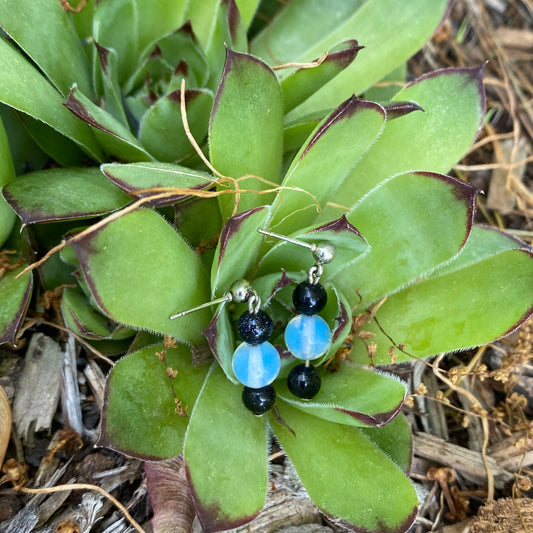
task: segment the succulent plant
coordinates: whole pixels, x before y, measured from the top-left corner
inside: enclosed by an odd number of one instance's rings
[[[6,233],[6,270],[1,278],[0,340],[14,341],[32,294],[32,272],[19,275],[37,252],[49,260],[39,263],[39,288],[52,289],[65,284],[60,310],[67,327],[103,352],[128,354],[115,364],[108,379],[99,444],[150,461],[183,455],[196,510],[206,532],[231,528],[251,520],[264,506],[267,491],[269,442],[274,434],[294,465],[311,498],[326,513],[359,531],[407,531],[417,514],[417,497],[406,475],[410,462],[410,431],[400,411],[406,395],[404,383],[374,367],[487,343],[513,330],[532,314],[533,255],[523,243],[495,229],[473,225],[477,190],[446,174],[473,142],[486,112],[480,68],[445,69],[414,80],[381,104],[358,96],[400,65],[424,42],[446,11],[447,1],[386,1],[290,2],[249,44],[245,36],[258,2],[178,2],[99,2],[69,16],[55,0],[16,2],[28,17],[14,16],[13,1],[0,2],[0,23],[9,38],[0,39],[0,61],[6,75],[0,82],[0,101],[14,109],[37,146],[25,161],[39,161],[39,149],[60,164],[16,178],[8,144],[10,130],[0,136],[0,155],[6,181],[0,215],[11,226],[16,212],[25,231]],[[317,361],[323,386],[311,402],[291,395],[285,380],[295,361],[286,352],[281,331],[293,315],[291,292],[314,262],[312,256],[257,232],[265,227],[309,243],[327,240],[335,244],[338,256],[324,267],[323,282],[329,299],[321,314],[333,332],[330,350]],[[255,418],[243,405],[231,362],[236,343],[235,324],[245,305],[227,302],[171,321],[168,316],[225,295],[235,280],[249,279],[276,326],[271,340],[283,355],[274,410]],[[190,146],[181,114],[182,106],[199,147]],[[273,70],[268,64],[296,62],[295,69]]]

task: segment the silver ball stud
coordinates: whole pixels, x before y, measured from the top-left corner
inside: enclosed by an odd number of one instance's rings
[[[321,264],[326,264],[332,262],[336,255],[336,248],[334,244],[330,241],[321,241],[315,244],[312,251],[313,256],[316,261]]]
[[[231,301],[239,303],[243,303],[249,300],[254,291],[253,290],[252,285],[248,281],[243,279],[234,282],[231,286],[229,290],[229,296],[231,296]]]

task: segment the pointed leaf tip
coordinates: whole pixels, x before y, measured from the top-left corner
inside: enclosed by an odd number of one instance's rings
[[[356,112],[364,110],[373,110],[381,114],[384,120],[386,117],[386,111],[380,104],[356,97],[355,95],[352,95],[335,109],[317,130],[299,157],[300,160],[307,154],[320,138],[334,125],[342,120],[353,116]]]
[[[329,231],[335,233],[349,232],[356,235],[364,240],[364,238],[354,225],[350,223],[347,218],[346,215],[342,215],[341,217],[333,221],[313,229],[311,233]]]
[[[420,111],[425,112],[425,110],[419,105],[413,102],[394,102],[384,107],[387,115],[387,120],[392,120],[403,116],[415,111]]]
[[[87,108],[83,104],[80,100],[76,98],[75,94],[77,90],[77,86],[75,84],[71,89],[68,96],[67,101],[63,103],[64,107],[65,107],[78,118],[84,122],[107,133],[113,134],[113,132],[95,120],[92,116]]]

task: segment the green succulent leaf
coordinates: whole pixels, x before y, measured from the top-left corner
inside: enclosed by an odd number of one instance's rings
[[[61,312],[66,325],[69,329],[83,338],[92,339],[105,339],[120,340],[130,337],[135,333],[131,329],[118,326],[112,322],[106,317],[97,312],[87,299],[82,291],[77,288],[68,287],[64,289],[61,301]]]
[[[343,363],[336,372],[324,371],[322,366],[318,370],[321,380],[321,388],[317,395],[310,401],[300,400],[289,392],[285,379],[276,384],[277,395],[291,405],[309,414],[336,423],[358,426],[371,426],[380,427],[386,425],[397,415],[403,404],[406,392],[406,385],[393,375],[389,375],[364,369],[352,363]]]
[[[119,60],[119,80],[122,85],[135,69],[138,58],[143,51],[161,36],[171,32],[183,24],[185,11],[187,3],[185,0],[163,0],[155,4],[149,0],[136,0],[132,2],[99,2],[96,7],[93,20],[93,37],[102,46],[113,49],[117,52]]]
[[[127,128],[110,114],[93,103],[74,86],[70,92],[67,101],[63,104],[72,114],[90,126],[95,136],[110,155],[118,157],[127,161],[147,161],[153,159],[139,143],[128,128]]]
[[[235,0],[238,7],[242,22],[243,26],[247,29],[249,27],[255,14],[256,14],[260,1],[258,0]]]
[[[330,348],[321,358],[317,360],[317,364],[321,364],[335,355],[340,348],[344,346],[347,335],[350,333],[352,325],[352,316],[350,304],[344,296],[333,286],[328,286],[326,283],[326,288],[328,297],[326,306],[321,313],[321,316],[330,324],[332,335]]]
[[[175,208],[176,216],[176,225],[179,229],[180,234],[197,252],[207,271],[211,270],[216,246],[222,224],[217,197],[203,199],[194,199],[180,204]]]
[[[185,13],[190,0],[159,0],[156,4],[151,0],[135,0],[136,17],[138,45],[138,52],[145,50],[163,35],[169,34],[181,26],[186,20]]]
[[[86,156],[80,148],[71,140],[43,122],[23,113],[12,110],[17,114],[20,121],[28,134],[39,147],[47,156],[46,162],[50,158],[63,167],[75,167],[83,164],[87,164]],[[32,170],[37,170],[44,167],[45,165],[38,167],[27,167],[18,174],[23,174]]]
[[[284,133],[283,148],[285,153],[299,150],[304,144],[308,138],[316,128],[323,118],[323,113],[317,113],[289,123],[284,128]]]
[[[227,306],[224,301],[218,308],[211,321],[203,333],[208,342],[210,348],[217,361],[229,380],[235,384],[239,384],[232,370],[232,362],[235,345],[235,340]]]
[[[465,349],[490,342],[513,331],[533,314],[531,295],[533,291],[533,253],[527,249],[512,249],[517,243],[512,239],[498,252],[494,251],[494,235],[486,231],[473,233],[475,242],[471,247],[467,242],[464,252],[457,257],[457,269],[452,263],[396,293],[389,296],[376,315],[379,325],[375,322],[365,325],[365,329],[376,334],[373,339],[379,348],[374,359],[376,364],[385,364],[389,362],[387,351],[391,344],[391,339],[398,345],[403,344],[406,353],[396,351],[399,361],[409,359],[409,353],[419,357],[460,349]],[[359,361],[364,359],[364,350],[359,350],[356,357]],[[483,251],[483,242],[487,243],[490,253]]]
[[[283,95],[284,111],[286,113],[294,108],[311,96],[319,89],[350,65],[362,48],[356,40],[352,39],[335,46],[328,54],[326,58],[317,66],[312,68],[300,68],[284,79],[281,83],[281,87]]]
[[[119,209],[131,202],[131,198],[108,180],[98,168],[87,167],[76,169],[66,169],[58,168],[34,172],[14,180],[3,189],[3,195],[20,218],[23,224],[63,220],[88,218],[108,213]]]
[[[181,90],[176,90],[161,98],[146,112],[140,123],[139,138],[144,147],[158,160],[171,162],[181,159],[192,153],[193,149],[183,127],[180,108]],[[189,90],[185,92],[186,111],[192,134],[197,141],[202,141],[207,135],[209,118],[213,101],[213,97],[210,91],[202,90]]]
[[[190,21],[196,37],[201,44],[203,49],[206,49],[210,41],[216,16],[217,16],[221,1],[219,0],[205,0],[202,2],[189,2],[187,9],[185,18]]]
[[[98,161],[103,159],[100,148],[87,126],[75,118],[63,106],[63,99],[54,87],[10,44],[5,39],[0,39],[0,70],[3,74],[0,78],[0,102],[29,115],[34,118],[43,122],[75,142],[92,158]]]
[[[127,455],[147,460],[168,459],[174,457],[182,452],[188,419],[176,412],[176,399],[180,401],[182,410],[194,404],[204,381],[208,369],[207,365],[192,367],[190,350],[182,345],[166,350],[166,364],[156,355],[164,349],[162,343],[143,348],[124,357],[114,365],[107,380],[102,417],[101,433],[97,444],[114,449]],[[170,379],[166,372],[167,366],[178,371],[176,378]]]
[[[309,50],[313,49],[315,44],[333,34],[340,28],[358,11],[362,4],[362,0],[317,0],[310,2],[306,0],[293,0],[276,13],[273,19],[260,34],[255,37],[252,43],[251,52],[261,57],[268,62],[282,64],[296,61],[303,57],[308,61],[321,56],[323,52],[336,45],[341,41],[357,37],[357,33],[349,32],[344,32],[340,38],[332,38],[328,40],[326,45],[316,55],[309,55]]]
[[[265,420],[254,416],[245,408],[241,400],[241,388],[231,384],[215,365],[209,374],[192,412],[185,440],[184,457],[191,492],[199,519],[206,532],[225,530],[240,526],[252,520],[264,506],[266,499],[268,477],[267,460],[267,433]]]
[[[342,424],[338,424],[307,414],[280,401],[278,406],[283,425],[271,416],[270,421],[276,435],[293,464],[310,497],[321,510],[341,521],[345,526],[367,533],[389,532],[402,533],[408,530],[416,517],[418,501],[415,491],[409,480],[399,467],[366,437],[358,428]]]
[[[361,427],[360,431],[401,468],[404,472],[408,473],[411,467],[412,455],[412,433],[406,418],[400,411],[397,416],[383,427]]]
[[[117,322],[134,328],[145,329],[171,336],[189,343],[198,343],[202,341],[200,333],[207,323],[209,314],[205,309],[176,320],[170,320],[168,316],[178,311],[192,308],[209,300],[208,280],[200,260],[178,234],[160,215],[148,209],[141,209],[126,214],[99,228],[72,242],[86,281],[96,304],[103,313]]]
[[[282,132],[282,120],[283,116],[281,90],[274,74],[266,64],[252,56],[227,50],[226,62],[211,114],[209,133],[209,144],[210,158],[213,165],[222,174],[236,178],[251,175],[261,178],[251,177],[239,181],[239,188],[246,190],[254,189],[254,193],[241,193],[238,210],[243,211],[268,203],[268,198],[256,192],[273,187],[264,181],[279,182],[281,166],[283,133]],[[225,198],[222,202],[224,216],[230,216],[233,206],[233,198]]]
[[[208,64],[203,50],[199,45],[189,21],[173,32],[163,36],[151,47],[147,48],[139,58],[137,67],[123,86],[124,94],[137,94],[143,99],[147,97],[145,83],[149,80],[160,92],[167,93],[180,88],[182,78],[186,79],[187,89],[205,87],[210,73]],[[169,81],[167,87],[158,86],[158,81],[162,78],[174,78],[174,81]],[[176,82],[176,86],[172,85]]]
[[[447,273],[456,271],[469,266],[504,251],[526,249],[530,248],[526,243],[519,239],[494,227],[490,226],[474,225],[471,231],[467,241],[460,254],[451,261],[441,265],[431,273],[426,276],[427,280],[435,277],[439,277]]]
[[[14,174],[6,169],[2,172],[2,185],[8,182],[15,175],[21,175],[27,172],[42,169],[47,165],[49,157],[40,147],[23,123],[22,117],[32,120],[28,115],[25,115],[3,104],[0,104],[0,116],[7,138],[8,144],[4,144],[4,139],[0,143],[2,154],[2,161],[4,165],[9,164],[9,159],[4,155],[9,153],[4,151],[8,146],[14,169]],[[48,132],[52,131],[58,135],[55,131],[48,127]],[[64,136],[60,137],[69,142]],[[76,147],[72,142],[71,147]]]
[[[0,344],[7,342],[15,342],[16,334],[25,314],[32,291],[33,283],[32,273],[30,271],[19,278],[16,276],[28,265],[26,264],[15,269],[6,271],[0,279]]]
[[[94,40],[94,44],[101,69],[101,77],[103,88],[104,99],[103,108],[125,127],[128,128],[128,121],[123,103],[123,97],[119,83],[118,76],[119,60],[118,55],[115,50],[103,47]]]
[[[101,165],[101,170],[111,181],[128,194],[136,198],[141,198],[149,194],[145,192],[138,192],[146,189],[169,188],[174,188],[180,191],[165,198],[153,201],[155,205],[161,206],[178,203],[188,198],[188,190],[197,191],[211,187],[215,181],[214,177],[204,172],[168,163],[142,163],[120,164],[113,163]],[[156,190],[151,194],[157,194]]]
[[[92,34],[92,25],[95,0],[87,0],[86,2],[83,0],[71,0],[69,3],[72,7],[80,9],[78,12],[70,12],[69,15],[75,28],[81,40],[88,40]]]
[[[474,214],[476,193],[474,188],[454,178],[434,173],[415,172],[401,174],[385,182],[371,192],[348,214],[347,219],[359,229],[370,245],[370,251],[348,265],[330,279],[347,298],[352,306],[358,305],[360,309],[372,302],[376,302],[384,296],[389,295],[457,254],[468,238]]]
[[[359,99],[353,96],[344,102],[318,125],[313,134],[294,159],[282,183],[283,188],[277,195],[272,207],[273,215],[270,225],[282,234],[289,234],[304,226],[312,224],[317,215],[317,208],[321,209],[326,203],[350,170],[375,141],[385,123],[385,111],[379,104]]]
[[[214,22],[212,26],[211,34],[209,42],[206,48],[206,54],[210,67],[210,78],[207,86],[215,88],[218,84],[225,60],[225,49],[226,47],[236,52],[248,52],[248,43],[246,34],[246,30],[242,22],[239,10],[234,0],[224,0],[219,2]]]
[[[15,3],[9,0],[1,0],[0,5],[0,24],[3,30],[9,35],[43,72],[63,96],[67,95],[73,83],[77,83],[83,92],[92,98],[93,96],[88,59],[81,45],[80,40],[73,25],[65,11],[59,2],[52,0],[19,0]]]
[[[201,2],[189,2],[186,18],[190,20],[193,28],[198,38],[204,49],[208,49],[213,41],[216,40],[217,20],[221,15],[227,19],[227,27],[231,37],[234,36],[241,26],[245,29],[249,27],[260,0],[205,0]]]
[[[393,98],[393,102],[410,102],[423,108],[423,113],[411,113],[396,120],[388,121],[380,138],[363,157],[331,198],[331,202],[351,208],[367,193],[384,180],[396,174],[410,170],[424,170],[429,169],[434,172],[446,172],[461,158],[475,138],[485,113],[485,99],[482,81],[482,70],[478,68],[451,69],[437,71],[421,77],[405,87]],[[339,210],[328,206],[320,216],[325,220],[340,214]]]
[[[98,312],[90,305],[83,292],[78,288],[67,287],[63,291],[61,302],[61,313],[66,326],[75,333],[85,338],[104,339],[109,336],[109,331],[107,327],[109,320]]]
[[[360,94],[404,62],[416,52],[432,34],[444,16],[449,6],[449,0],[430,0],[421,4],[416,0],[409,0],[399,3],[394,0],[369,0],[362,5],[360,9],[348,13],[332,27],[328,27],[327,19],[318,18],[310,27],[305,28],[286,25],[280,33],[274,31],[277,22],[280,17],[276,17],[271,27],[262,34],[252,45],[252,52],[260,57],[276,61],[310,61],[343,40],[356,38],[365,48],[356,61],[290,113],[288,119],[293,120],[318,110],[332,109],[353,93]],[[288,42],[296,40],[302,30],[313,36],[310,46],[296,56]],[[329,2],[324,1],[315,3],[329,6]],[[281,78],[286,75],[282,71]],[[292,35],[286,35],[290,31]]]
[[[261,242],[261,237],[257,230],[265,224],[270,212],[268,207],[263,206],[240,213],[228,219],[221,232],[213,263],[211,274],[211,283],[213,295],[218,297],[226,293],[233,282],[246,276],[257,256]]]
[[[15,170],[8,139],[2,120],[0,118],[0,189],[14,179],[15,175]],[[15,220],[15,215],[12,209],[6,202],[4,197],[0,195],[0,248],[8,237],[13,227]]]
[[[385,76],[378,82],[364,92],[364,97],[369,100],[381,102],[388,102],[394,97],[397,92],[399,86],[406,84],[408,61],[405,61]]]

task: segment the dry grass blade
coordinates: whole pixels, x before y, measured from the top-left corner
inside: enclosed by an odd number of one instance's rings
[[[102,488],[96,485],[81,483],[74,484],[70,484],[60,485],[53,487],[38,489],[34,489],[22,487],[18,489],[21,492],[32,494],[43,494],[52,493],[60,491],[79,490],[93,490],[97,491],[114,504],[124,515],[133,527],[140,533],[146,533],[144,529],[136,522],[125,507],[114,497]]]

